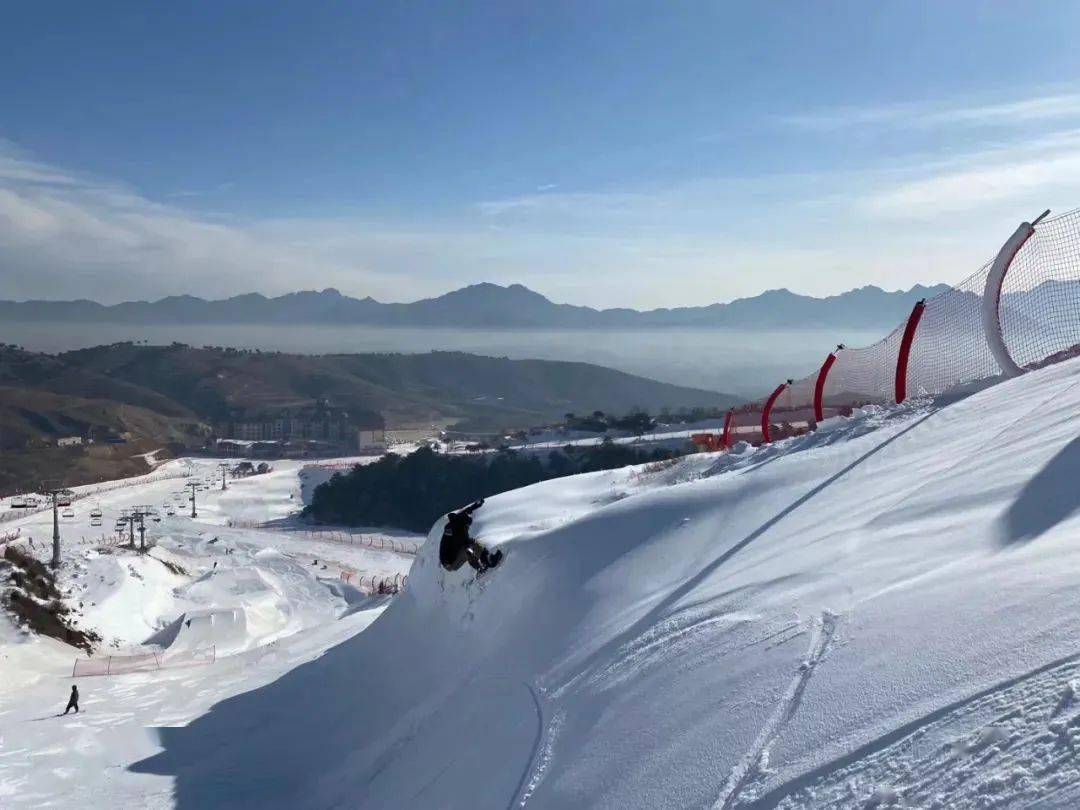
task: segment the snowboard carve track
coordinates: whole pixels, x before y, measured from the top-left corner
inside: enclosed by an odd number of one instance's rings
[[[729,810],[735,807],[744,788],[761,772],[768,761],[768,755],[773,743],[797,711],[814,671],[827,654],[834,638],[841,617],[825,609],[815,622],[809,648],[806,656],[789,683],[777,705],[749,751],[731,773],[718,800],[713,806],[713,810]]]
[[[554,747],[561,733],[566,716],[564,712],[557,711],[543,732],[539,747],[534,754],[531,766],[526,772],[529,777],[528,781],[523,784],[523,790],[519,789],[520,799],[515,806],[525,807],[543,780],[548,770],[554,755]],[[508,810],[512,810],[514,806],[513,802]]]
[[[996,797],[1002,806],[1043,806],[1059,791],[1075,791],[1077,785],[1072,779],[1056,780],[1064,763],[1073,762],[1080,738],[1080,711],[1070,714],[1075,694],[1073,683],[1080,683],[1080,654],[1074,654],[1005,680],[911,720],[848,753],[776,786],[747,804],[755,810],[782,807],[806,807],[811,795],[813,807],[855,807],[849,786],[861,782],[860,787],[887,784],[915,806],[927,806],[932,796],[949,795],[954,806],[979,806],[980,797],[970,791],[996,775],[991,765],[1017,765],[1030,772],[1031,780],[995,789]],[[983,732],[1007,728],[1009,735],[1004,754],[993,739]],[[954,784],[948,782],[962,766],[965,774]],[[1053,807],[1076,806],[1052,802]]]
[[[676,615],[660,623],[640,637],[620,648],[607,665],[590,673],[582,680],[589,686],[619,681],[656,664],[669,656],[682,645],[688,644],[701,635],[715,632],[719,629],[725,629],[749,623],[760,617],[755,615],[732,610],[721,612],[697,610]],[[789,625],[778,633],[791,629]],[[752,646],[756,641],[743,646]],[[736,648],[724,652],[734,652]]]

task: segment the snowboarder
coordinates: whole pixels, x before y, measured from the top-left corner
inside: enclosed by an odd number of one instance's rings
[[[70,697],[66,708],[63,714],[66,715],[74,708],[75,712],[79,714],[79,708],[78,703],[79,693],[76,685],[72,685]]]
[[[440,544],[440,562],[447,571],[456,571],[468,562],[479,574],[494,567],[501,561],[503,554],[501,550],[497,550],[493,553],[470,536],[469,529],[472,523],[471,513],[482,506],[484,502],[482,498],[460,511],[447,513],[447,521]]]

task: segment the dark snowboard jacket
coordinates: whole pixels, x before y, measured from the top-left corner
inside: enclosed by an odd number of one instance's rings
[[[462,551],[474,542],[469,533],[469,529],[472,523],[471,513],[477,509],[483,504],[483,500],[475,502],[462,510],[449,513],[440,544],[440,563],[444,565],[451,565],[458,558]]]

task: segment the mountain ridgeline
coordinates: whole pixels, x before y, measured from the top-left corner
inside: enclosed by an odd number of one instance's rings
[[[437,297],[408,303],[382,303],[370,297],[352,298],[332,289],[291,293],[273,298],[254,293],[212,301],[187,295],[166,297],[150,303],[142,301],[105,305],[91,301],[0,301],[0,319],[25,322],[46,321],[153,324],[228,323],[261,324],[306,323],[412,327],[582,329],[694,328],[787,329],[826,327],[890,328],[904,317],[916,300],[934,295],[947,288],[916,286],[907,291],[887,292],[871,285],[822,299],[799,295],[785,289],[771,290],[753,297],[702,306],[640,311],[626,308],[598,309],[554,302],[519,284],[505,286],[482,282]]]

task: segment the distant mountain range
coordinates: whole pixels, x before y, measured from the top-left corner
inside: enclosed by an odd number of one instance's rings
[[[132,324],[225,323],[259,324],[306,323],[414,327],[601,329],[681,327],[759,329],[834,327],[863,328],[891,327],[907,315],[914,302],[949,288],[945,285],[930,287],[917,285],[906,291],[888,292],[871,285],[826,298],[813,298],[781,289],[767,291],[757,296],[703,306],[641,311],[623,308],[602,309],[556,303],[519,284],[504,286],[482,282],[440,296],[409,303],[382,303],[370,297],[355,299],[332,289],[298,292],[270,298],[254,292],[216,301],[190,296],[171,296],[152,302],[140,301],[106,305],[87,300],[65,301],[0,301],[0,319],[21,322],[49,321]]]

